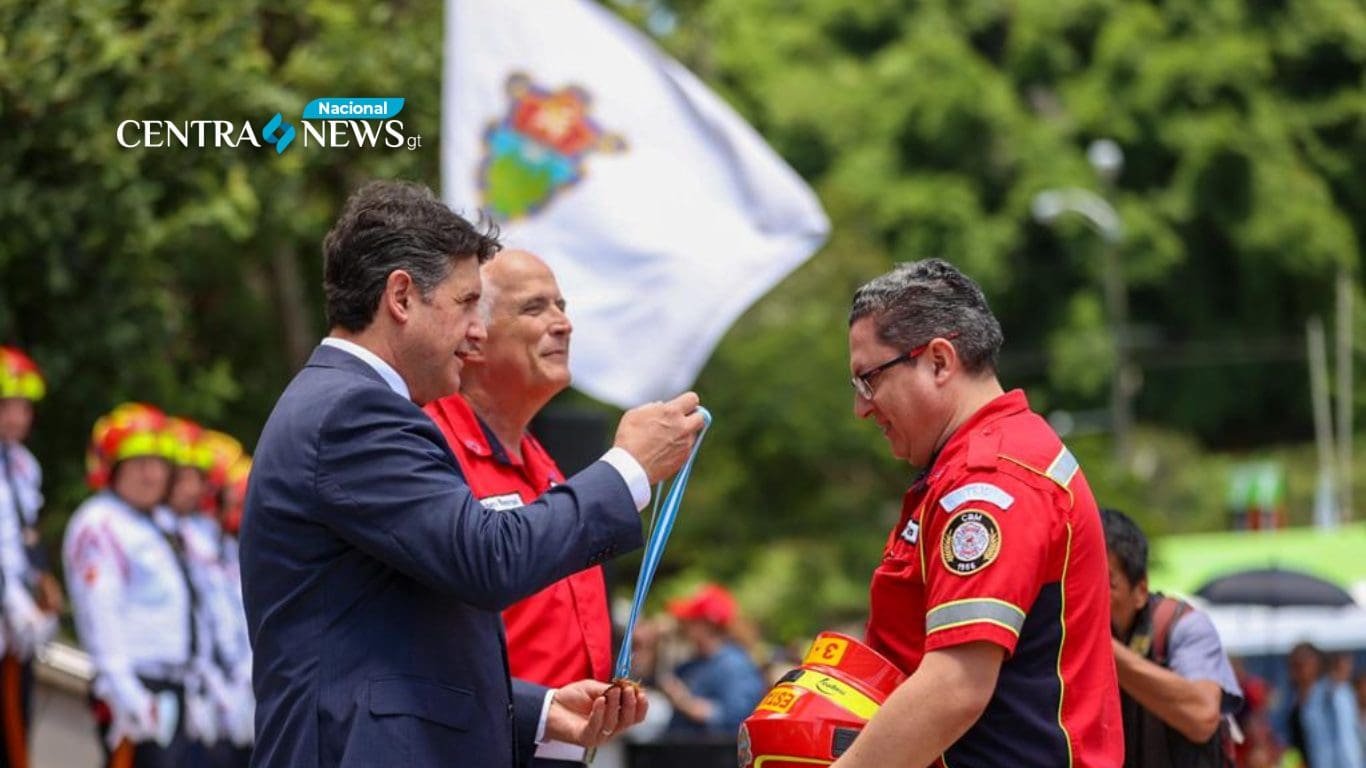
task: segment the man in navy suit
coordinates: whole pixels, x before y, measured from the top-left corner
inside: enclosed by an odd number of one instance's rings
[[[478,231],[418,185],[378,181],[354,194],[324,243],[324,284],[330,334],[280,397],[258,442],[241,532],[241,562],[246,609],[254,652],[253,683],[257,700],[255,766],[473,766],[495,768],[523,765],[539,742],[552,739],[593,746],[643,718],[645,705],[640,693],[588,679],[552,690],[509,680],[499,610],[572,573],[642,545],[639,511],[649,500],[649,485],[678,471],[703,424],[693,393],[624,414],[611,450],[599,461],[523,508],[485,511],[461,477],[445,439],[419,406],[458,389],[464,354],[485,335],[478,315],[479,265],[499,249],[495,237]]]

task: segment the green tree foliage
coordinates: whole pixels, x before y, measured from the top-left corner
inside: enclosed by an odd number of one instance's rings
[[[1122,255],[1147,377],[1139,415],[1198,432],[1215,445],[1237,445],[1306,432],[1306,376],[1267,375],[1263,358],[1298,356],[1303,319],[1322,308],[1337,267],[1355,269],[1361,206],[1362,65],[1366,62],[1366,13],[1358,3],[1173,0],[1157,3],[1086,1],[873,2],[846,0],[748,2],[679,2],[682,19],[670,44],[729,95],[823,194],[853,203],[836,225],[868,233],[887,263],[934,254],[949,257],[984,282],[1006,324],[1008,339],[1006,372],[1033,384],[1047,370],[1047,397],[1060,404],[1098,403],[1110,360],[1100,300],[1098,238],[1076,219],[1049,230],[1032,222],[1028,206],[1037,191],[1052,187],[1098,187],[1083,151],[1092,138],[1113,137],[1129,158],[1114,194],[1128,232]],[[1238,387],[1198,387],[1211,373],[1240,380]]]
[[[1130,292],[1135,354],[1147,376],[1137,405],[1140,420],[1195,435],[1209,447],[1238,448],[1309,436],[1309,399],[1301,333],[1306,316],[1331,313],[1332,279],[1339,267],[1356,272],[1360,226],[1366,10],[1352,2],[1004,0],[757,0],[747,3],[697,0],[664,4],[679,20],[664,43],[724,93],[815,186],[833,216],[835,237],[820,255],[761,303],[728,337],[699,384],[717,415],[717,443],[708,448],[696,517],[682,532],[707,563],[684,576],[717,571],[739,577],[779,630],[826,625],[862,607],[863,594],[847,588],[870,573],[910,472],[889,462],[876,430],[850,417],[844,313],[854,286],[904,260],[943,255],[982,281],[1007,331],[1002,374],[1007,386],[1026,386],[1042,411],[1103,409],[1114,357],[1101,290],[1100,238],[1074,217],[1050,229],[1031,220],[1030,202],[1041,189],[1063,187],[1102,188],[1084,153],[1093,138],[1113,137],[1128,157],[1112,195],[1127,230],[1120,254]],[[1159,532],[1219,524],[1224,474],[1189,439],[1145,433],[1141,474],[1112,467],[1104,440],[1078,439],[1078,450],[1102,500],[1130,509]]]
[[[1084,150],[1098,136],[1118,140],[1128,160],[1111,193],[1128,231],[1121,252],[1144,379],[1137,415],[1175,435],[1146,439],[1147,469],[1137,474],[1110,466],[1104,439],[1074,441],[1100,494],[1169,531],[1214,520],[1223,482],[1198,476],[1202,447],[1240,448],[1308,435],[1308,395],[1300,336],[1306,316],[1323,313],[1337,269],[1356,271],[1366,180],[1366,8],[1347,0],[622,0],[611,7],[659,34],[660,42],[730,100],[817,189],[835,225],[830,244],[738,323],[697,384],[717,417],[667,563],[678,581],[706,577],[730,580],[784,638],[861,614],[866,583],[911,472],[890,458],[876,429],[853,418],[847,378],[846,313],[852,290],[900,260],[944,255],[981,281],[1006,327],[1005,384],[1027,387],[1037,409],[1101,410],[1114,358],[1100,286],[1099,238],[1074,217],[1047,228],[1030,219],[1033,196],[1050,187],[1100,188]],[[122,399],[144,399],[233,432],[250,443],[279,391],[321,331],[319,242],[348,191],[368,177],[408,177],[437,186],[442,3],[438,0],[236,2],[101,0],[0,1],[0,340],[29,348],[53,382],[34,443],[49,470],[53,535],[82,493],[80,457],[92,419]],[[250,120],[259,130],[276,111],[292,122],[309,99],[330,95],[406,96],[406,132],[425,137],[421,150],[121,149],[115,130],[122,119]]]
[[[50,399],[41,406],[34,443],[47,464],[55,506],[69,510],[82,495],[80,458],[94,418],[125,399],[147,400],[252,441],[281,387],[323,330],[320,306],[320,241],[349,190],[371,176],[416,178],[436,184],[441,40],[440,3],[340,6],[327,2],[261,3],[66,1],[35,3],[0,0],[0,155],[0,340],[28,348],[52,382]],[[278,157],[272,149],[121,148],[115,137],[122,120],[250,120],[258,132],[277,111],[295,122],[309,99],[336,94],[412,95],[402,115],[408,134],[427,134],[431,147],[416,152],[294,147]],[[55,514],[50,524],[59,532],[64,516]]]

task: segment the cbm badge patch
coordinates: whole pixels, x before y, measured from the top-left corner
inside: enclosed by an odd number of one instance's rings
[[[977,572],[992,563],[998,556],[1001,544],[1000,530],[995,520],[985,510],[969,509],[954,516],[945,527],[940,546],[942,560],[949,571],[959,575],[966,575]]]

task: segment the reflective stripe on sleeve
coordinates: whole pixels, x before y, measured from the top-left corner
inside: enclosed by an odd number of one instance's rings
[[[926,616],[926,634],[963,625],[982,622],[998,625],[1018,636],[1025,619],[1025,613],[1017,607],[1003,601],[992,599],[967,599],[944,603],[930,610]]]

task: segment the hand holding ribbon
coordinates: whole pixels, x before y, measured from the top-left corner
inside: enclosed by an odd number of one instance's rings
[[[712,422],[711,413],[698,404],[695,413],[701,417],[703,424],[682,467],[674,478],[661,505],[660,500],[661,483],[655,494],[655,508],[629,616],[614,670],[614,679],[621,680],[629,678],[631,671],[632,639],[639,615],[652,584],[654,576],[673,528],[691,472],[695,460],[705,435]]]

